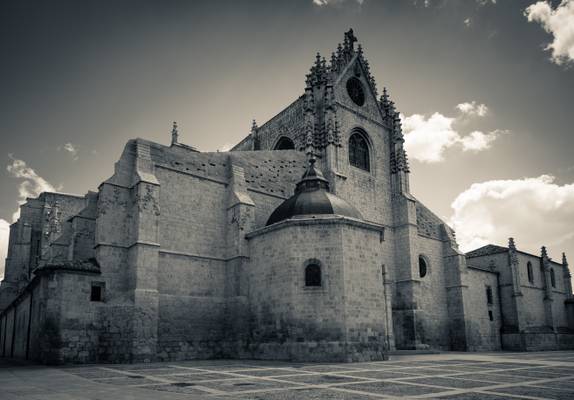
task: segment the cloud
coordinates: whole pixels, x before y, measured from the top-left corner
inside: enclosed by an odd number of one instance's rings
[[[69,152],[72,156],[74,161],[79,159],[77,147],[72,144],[73,143],[68,142],[63,145],[58,147],[58,151],[65,150],[63,151]]]
[[[570,63],[574,60],[574,0],[563,0],[554,10],[548,1],[539,1],[531,5],[525,9],[524,14],[527,18],[529,22],[536,22],[540,23],[544,30],[553,35],[553,41],[544,48],[552,52],[551,61],[558,65],[562,65]]]
[[[469,18],[467,18],[463,21],[464,25],[468,28],[470,28],[472,24],[472,20],[469,16]]]
[[[317,6],[328,6],[339,5],[343,3],[348,0],[312,0],[312,3]],[[364,1],[365,0],[351,0],[361,5],[362,5]]]
[[[57,191],[55,187],[35,172],[35,170],[27,166],[26,162],[22,160],[13,158],[11,154],[10,156],[11,162],[6,169],[12,177],[23,180],[18,187],[19,195],[19,204],[23,204],[28,197],[36,197],[41,193],[46,191],[51,192]],[[18,219],[19,215],[19,209],[13,216],[14,221]]]
[[[472,151],[476,152],[480,151],[485,150],[491,147],[492,142],[501,134],[508,133],[508,131],[499,130],[495,130],[488,133],[484,133],[480,131],[474,131],[470,133],[470,134],[460,138],[460,142],[462,145],[463,151]]]
[[[509,180],[494,180],[474,184],[458,195],[451,205],[453,212],[450,223],[455,230],[461,250],[468,251],[489,243],[505,244],[509,237],[515,237],[519,249],[536,254],[540,251],[540,246],[545,245],[563,251],[568,247],[574,251],[574,232],[571,225],[574,220],[574,184],[559,185],[555,183],[555,177],[548,175],[543,175],[538,177]]]
[[[456,117],[449,117],[437,112],[428,117],[420,114],[416,114],[406,117],[402,116],[406,150],[410,157],[421,162],[432,163],[444,161],[444,152],[451,147],[459,146],[464,151],[478,152],[490,148],[493,141],[503,133],[509,133],[508,131],[496,130],[486,133],[476,130],[464,136],[456,130],[455,124],[463,121],[470,116],[485,116],[488,112],[488,107],[483,104],[478,104],[474,101],[459,104],[455,107],[462,113]]]
[[[422,162],[438,162],[443,160],[443,154],[445,150],[458,142],[460,136],[452,127],[455,118],[449,118],[437,112],[427,118],[424,115],[416,114],[403,119],[403,127],[405,131],[405,146],[410,157]]]
[[[476,0],[478,6],[485,6],[490,4],[494,4],[493,5],[497,3],[497,0]]]
[[[8,244],[9,234],[9,230],[10,224],[5,220],[0,218],[0,278],[1,280],[4,276],[5,260],[7,256]]]
[[[475,100],[471,102],[466,102],[458,104],[456,107],[460,112],[469,116],[477,116],[482,117],[487,115],[488,111],[488,107],[484,104],[477,104]]]

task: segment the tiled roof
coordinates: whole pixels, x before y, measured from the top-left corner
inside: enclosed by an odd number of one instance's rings
[[[485,246],[484,246],[469,252],[465,254],[466,258],[469,258],[482,256],[495,254],[504,253],[508,251],[508,248],[500,246],[490,244]]]

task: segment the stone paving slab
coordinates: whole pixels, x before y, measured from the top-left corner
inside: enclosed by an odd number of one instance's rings
[[[212,400],[289,400],[302,399],[363,400],[393,398],[425,398],[502,400],[507,399],[574,399],[574,351],[528,353],[449,353],[408,356],[394,356],[390,361],[382,362],[313,364],[272,361],[237,360],[204,360],[146,364],[69,366],[56,368],[0,360],[0,400],[7,400],[133,400],[201,399]]]

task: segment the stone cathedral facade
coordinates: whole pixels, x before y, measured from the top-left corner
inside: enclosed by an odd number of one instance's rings
[[[557,349],[574,347],[574,304],[566,256],[560,264],[551,260],[543,247],[540,256],[521,252],[511,238],[507,247],[488,245],[464,255],[458,248],[453,230],[409,192],[409,170],[399,114],[385,89],[380,98],[367,61],[351,29],[328,61],[318,55],[307,76],[304,94],[261,126],[254,124],[249,135],[229,152],[202,152],[179,142],[175,124],[169,146],[138,139],[128,141],[111,177],[83,196],[47,192],[22,204],[20,219],[11,226],[6,270],[0,291],[0,355],[50,362],[128,362],[209,358],[246,358],[321,361],[379,360],[395,349],[424,349],[470,351]]]

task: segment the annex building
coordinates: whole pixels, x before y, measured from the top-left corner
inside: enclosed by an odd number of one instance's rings
[[[202,152],[179,142],[175,125],[170,147],[138,138],[127,143],[111,177],[83,196],[46,192],[22,205],[19,220],[11,225],[6,271],[0,290],[0,355],[50,362],[130,362],[203,358],[244,358],[331,361],[381,360],[394,349],[429,349],[465,351],[574,349],[574,302],[566,257],[559,263],[550,260],[544,247],[538,256],[519,251],[512,238],[506,247],[489,245],[466,254],[459,251],[453,230],[409,192],[409,170],[399,114],[385,89],[380,98],[367,61],[351,29],[328,61],[318,55],[310,70],[302,95],[260,127],[254,123],[249,135],[229,152]]]

